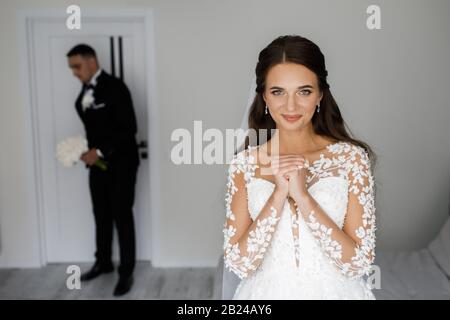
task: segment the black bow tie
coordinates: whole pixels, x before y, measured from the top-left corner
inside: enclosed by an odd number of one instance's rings
[[[89,89],[94,89],[95,87],[95,86],[89,83],[90,84],[84,84],[84,88],[83,86],[84,91],[88,90]]]

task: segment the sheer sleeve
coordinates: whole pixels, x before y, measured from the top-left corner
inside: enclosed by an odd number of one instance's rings
[[[274,193],[270,197],[256,219],[252,220],[248,209],[247,194],[246,186],[254,172],[256,166],[249,163],[243,152],[233,157],[228,170],[227,191],[225,199],[226,205],[226,220],[223,231],[224,237],[224,266],[236,274],[239,278],[243,279],[258,268],[270,243],[277,224],[280,218],[278,213],[280,212],[285,199],[278,199]]]
[[[304,205],[302,211],[309,212],[306,217],[306,222],[319,242],[323,250],[335,265],[346,275],[352,278],[358,278],[370,273],[372,264],[375,257],[375,236],[376,224],[374,198],[374,182],[369,159],[365,150],[359,147],[354,147],[348,161],[346,172],[349,184],[348,193],[348,204],[344,224],[342,229],[337,226],[312,198]]]

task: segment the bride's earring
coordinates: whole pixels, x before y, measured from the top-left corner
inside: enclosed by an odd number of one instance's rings
[[[266,104],[265,109],[265,113],[267,116],[268,112],[268,107]]]
[[[320,110],[320,102],[317,106],[317,111],[319,114]]]

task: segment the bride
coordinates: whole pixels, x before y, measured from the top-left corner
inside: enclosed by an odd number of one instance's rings
[[[226,199],[226,219],[224,227],[224,265],[241,279],[232,299],[375,299],[365,278],[370,274],[375,255],[375,229],[374,182],[370,167],[375,159],[371,148],[366,144],[351,137],[346,131],[344,121],[327,83],[324,57],[318,46],[309,40],[299,36],[283,36],[276,39],[260,52],[256,70],[256,95],[249,114],[249,127],[256,130],[269,129],[268,139],[265,143],[250,147],[247,142],[244,150],[235,154],[229,166]],[[270,129],[276,129],[272,135]]]

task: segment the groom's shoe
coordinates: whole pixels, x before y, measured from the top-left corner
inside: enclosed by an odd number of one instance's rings
[[[113,296],[121,296],[129,292],[133,284],[134,280],[132,275],[128,275],[130,276],[120,276],[119,280],[116,286],[113,294],[115,295]]]
[[[112,265],[103,266],[96,262],[92,268],[87,272],[82,274],[80,278],[81,281],[87,281],[95,278],[102,274],[111,272],[114,270],[114,266],[111,264]]]

